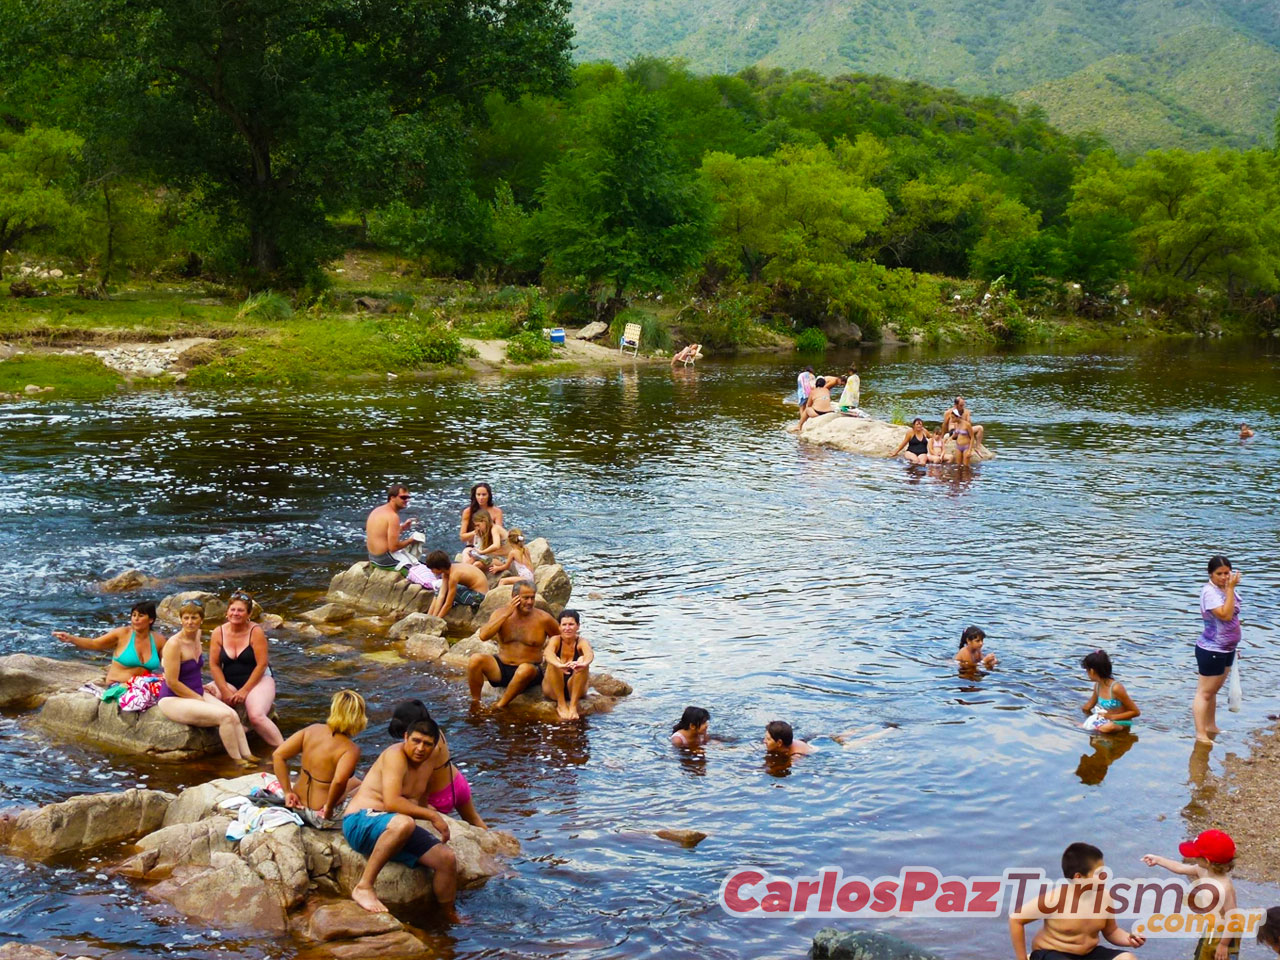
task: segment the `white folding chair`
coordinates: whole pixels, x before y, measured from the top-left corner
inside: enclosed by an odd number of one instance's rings
[[[684,357],[682,361],[684,366],[690,366],[695,364],[702,356],[701,345],[698,343],[693,351]]]
[[[633,356],[638,356],[638,350],[640,342],[641,332],[641,328],[640,324],[634,323],[626,323],[620,342],[619,349],[621,354],[625,349],[629,347],[633,349]]]

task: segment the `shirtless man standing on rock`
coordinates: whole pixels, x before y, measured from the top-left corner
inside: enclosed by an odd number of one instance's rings
[[[528,581],[521,581],[515,585],[510,603],[495,612],[477,634],[480,640],[487,641],[497,636],[498,656],[474,653],[468,661],[467,672],[472,702],[479,702],[486,678],[493,686],[507,688],[495,706],[503,708],[528,687],[542,681],[544,651],[548,637],[560,635],[560,626],[551,615],[535,607],[536,587]]]
[[[435,721],[429,718],[414,722],[405,729],[402,742],[383,750],[348,805],[342,824],[343,834],[351,847],[368,858],[360,879],[351,892],[352,899],[370,913],[388,912],[373,890],[378,875],[390,859],[412,868],[418,866],[433,871],[433,890],[437,901],[449,921],[457,920],[454,902],[456,895],[456,856],[447,845],[451,831],[442,815],[424,804],[431,769],[426,762],[441,737]],[[440,832],[440,841],[414,821],[426,820]]]
[[[395,569],[399,562],[392,554],[412,543],[412,539],[401,539],[402,534],[411,528],[415,521],[411,519],[401,522],[399,518],[400,511],[407,507],[410,497],[409,489],[404,484],[394,484],[387,491],[387,503],[370,512],[366,524],[366,545],[369,562],[378,567]]]

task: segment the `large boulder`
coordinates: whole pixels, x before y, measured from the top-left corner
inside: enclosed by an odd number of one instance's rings
[[[130,568],[105,581],[101,582],[99,586],[103,592],[114,593],[120,593],[138,590],[154,585],[158,582],[137,569]]]
[[[423,634],[441,636],[445,634],[447,625],[444,619],[420,612],[411,614],[396,621],[388,631],[388,637],[393,640],[406,639],[411,636]]]
[[[209,866],[179,866],[171,876],[150,888],[149,893],[155,898],[167,902],[187,917],[221,929],[234,928],[248,928],[266,933],[279,934],[286,931],[285,911],[276,894],[256,870],[237,855],[230,853],[214,853]]]
[[[604,335],[609,329],[608,324],[601,321],[594,321],[587,324],[572,335],[577,339],[588,341],[595,340]]]
[[[310,904],[293,922],[293,929],[304,938],[325,944],[324,956],[338,960],[394,960],[398,958],[421,958],[425,952],[424,944],[414,936],[390,913],[370,914],[353,901],[346,899]]]
[[[823,928],[814,938],[809,956],[815,960],[941,960],[936,954],[922,950],[903,940],[886,934],[864,931],[852,931],[842,932],[832,928]]]
[[[148,755],[167,760],[190,759],[221,751],[222,747],[216,729],[194,727],[169,720],[156,708],[137,713],[121,711],[115,703],[103,703],[90,692],[57,693],[49,698],[35,720],[38,725],[53,734],[78,742],[89,742],[131,753]]]
[[[446,638],[440,635],[423,633],[411,635],[404,643],[404,656],[408,659],[429,661],[433,662],[438,661],[449,651],[449,644]]]
[[[535,572],[538,567],[556,563],[556,559],[553,551],[546,539],[539,537],[528,543],[526,549],[530,557]]]
[[[165,815],[163,823],[166,827],[177,824],[192,823],[213,816],[222,801],[233,796],[247,796],[253,788],[264,786],[263,774],[253,773],[230,779],[217,779],[183,790],[170,805]]]
[[[104,667],[75,661],[58,660],[26,654],[13,654],[0,657],[0,709],[33,709],[46,701],[52,694],[74,690],[86,682],[101,681],[105,673]]]
[[[117,872],[130,877],[153,880],[167,878],[180,866],[210,866],[215,853],[234,853],[234,846],[226,837],[226,831],[232,819],[224,816],[215,816],[208,819],[163,826],[141,838],[136,845],[139,852],[118,866]]]
[[[79,796],[0,820],[0,838],[14,854],[35,859],[45,859],[72,852],[82,852],[106,845],[135,839],[157,829],[161,824],[168,806],[174,798],[172,794],[149,790],[131,789],[122,792]]]
[[[788,432],[797,433],[801,441],[873,457],[889,458],[902,441],[909,428],[874,419],[846,416],[836,413],[829,413],[807,421],[801,431],[793,421],[787,428]],[[972,457],[973,462],[993,459],[995,455],[986,446],[978,445]],[[949,453],[955,454],[954,439],[948,439],[946,448]]]
[[[354,612],[350,607],[335,603],[326,603],[319,607],[299,614],[300,619],[317,624],[334,624],[348,621],[353,618]]]
[[[240,844],[240,855],[264,880],[286,910],[292,910],[304,902],[310,881],[306,852],[298,826],[287,824],[269,832],[255,831],[244,838]]]
[[[435,594],[409,581],[399,572],[381,569],[367,562],[359,562],[333,577],[325,601],[344,605],[365,613],[402,616],[415,612],[427,613]]]
[[[572,590],[572,585],[566,572],[560,564],[555,563],[538,567],[535,571],[535,584],[538,594],[548,605],[553,616],[558,616],[568,603]]]

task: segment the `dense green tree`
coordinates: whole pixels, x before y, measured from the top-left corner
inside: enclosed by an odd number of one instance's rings
[[[1220,150],[1198,153],[1174,150],[1150,152],[1130,167],[1123,167],[1112,154],[1096,153],[1077,182],[1071,212],[1074,218],[1109,216],[1122,218],[1133,225],[1130,235],[1137,257],[1135,291],[1142,297],[1172,305],[1206,287],[1234,297],[1280,291],[1280,191],[1273,156],[1258,150],[1241,153]]]
[[[336,249],[324,215],[348,205],[369,206],[395,199],[418,206],[446,202],[465,142],[464,124],[491,90],[514,96],[526,89],[553,89],[568,79],[568,0],[409,0],[403,3],[353,3],[341,0],[4,0],[0,10],[0,47],[11,64],[58,59],[66,65],[62,95],[49,101],[65,122],[106,155],[172,186],[194,187],[225,223],[241,226],[245,260],[262,278],[287,266],[296,275]]]
[[[79,186],[77,165],[82,147],[80,138],[63,130],[33,126],[18,134],[0,134],[0,274],[3,270],[6,252],[22,243],[37,240],[53,241],[57,233],[68,234],[78,229],[84,217],[76,202]]]
[[[536,221],[537,235],[545,250],[548,273],[595,289],[609,282],[615,307],[620,306],[625,291],[630,287],[662,288],[701,260],[708,243],[708,209],[702,185],[664,134],[665,116],[659,99],[629,84],[608,91],[592,125],[589,142],[572,150],[548,171],[540,196],[542,207]]]

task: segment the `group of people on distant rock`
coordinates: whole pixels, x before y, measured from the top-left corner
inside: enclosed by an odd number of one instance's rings
[[[968,465],[977,448],[982,442],[985,432],[983,425],[972,423],[971,414],[962,396],[956,396],[953,407],[944,414],[940,427],[932,432],[928,431],[922,418],[915,418],[900,444],[890,456],[896,457],[900,455],[909,463],[920,465],[948,463]],[[956,448],[954,454],[948,451],[946,445],[949,438],[954,438]]]
[[[806,368],[797,376],[797,398],[800,409],[799,426],[802,430],[807,421],[826,414],[836,412],[846,416],[864,417],[858,406],[860,398],[860,378],[855,367],[851,366],[843,377],[833,375],[815,376],[811,366]],[[832,391],[840,387],[838,399],[833,400]]]

